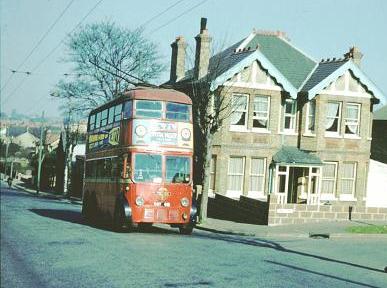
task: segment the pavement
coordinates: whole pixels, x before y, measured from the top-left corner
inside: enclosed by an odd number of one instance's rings
[[[351,221],[347,220],[343,221],[338,221],[315,223],[282,225],[278,226],[271,226],[251,224],[241,223],[211,218],[209,218],[203,223],[198,223],[195,228],[201,230],[221,234],[243,236],[276,238],[280,237],[291,238],[328,238],[359,237],[382,237],[387,239],[387,234],[367,234],[349,233],[345,231],[346,228],[351,226],[372,225],[387,225],[387,222],[375,221],[369,221],[365,222],[359,221]],[[40,191],[38,195],[35,190],[26,187],[22,185],[22,182],[15,180],[13,186],[38,197],[46,198],[66,202],[70,202],[74,204],[82,205],[81,199],[69,197],[48,192]]]

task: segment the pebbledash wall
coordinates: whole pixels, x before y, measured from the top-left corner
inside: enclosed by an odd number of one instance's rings
[[[365,202],[357,202],[335,203],[328,205],[314,205],[292,204],[277,204],[277,195],[269,195],[268,200],[268,215],[267,222],[268,226],[287,224],[314,223],[316,222],[333,221],[356,220],[364,220],[387,221],[387,208],[367,207],[365,206]]]

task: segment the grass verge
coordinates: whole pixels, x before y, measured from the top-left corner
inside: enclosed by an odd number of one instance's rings
[[[351,226],[346,228],[346,232],[352,233],[371,234],[387,234],[387,225],[371,225],[367,226]]]

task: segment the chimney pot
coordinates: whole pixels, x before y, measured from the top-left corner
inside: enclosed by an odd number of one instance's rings
[[[208,29],[206,28],[207,22],[207,18],[202,17],[201,20],[200,26],[200,30],[201,34],[204,30]]]

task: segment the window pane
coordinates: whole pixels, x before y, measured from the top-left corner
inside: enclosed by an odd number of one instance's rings
[[[136,115],[139,116],[154,118],[161,118],[162,112],[162,102],[158,101],[136,100]]]
[[[107,118],[108,110],[106,109],[102,111],[101,114],[101,127],[105,126],[107,123]]]
[[[113,123],[114,119],[114,106],[109,108],[108,123],[109,124]]]
[[[121,120],[121,118],[122,106],[124,105],[120,104],[115,106],[114,114],[115,114],[114,118],[114,122],[117,122]]]
[[[126,119],[131,118],[132,114],[132,103],[134,102],[130,101],[126,101],[128,102],[125,102],[124,109],[124,118]]]
[[[166,158],[166,182],[177,183],[188,183],[190,180],[190,160],[188,157],[168,156]]]
[[[89,121],[89,130],[91,130],[95,129],[95,114],[94,114],[90,116]]]
[[[189,121],[190,119],[189,106],[184,104],[168,103],[166,105],[166,117],[167,119],[171,119],[185,121]]]
[[[269,97],[267,96],[262,96],[258,95],[254,97],[254,101],[253,122],[253,127],[256,128],[267,128],[268,126],[269,110]]]
[[[96,123],[95,127],[98,128],[100,127],[101,116],[101,112],[98,112],[96,115]]]
[[[326,115],[325,126],[326,131],[337,132],[339,131],[339,122],[340,104],[338,103],[329,102],[331,103],[327,103]]]
[[[228,180],[228,190],[235,191],[242,191],[243,178],[244,172],[244,159],[241,157],[233,157],[229,159]]]
[[[162,179],[162,159],[161,155],[151,154],[135,154],[134,180],[137,182],[148,182],[161,183]]]

